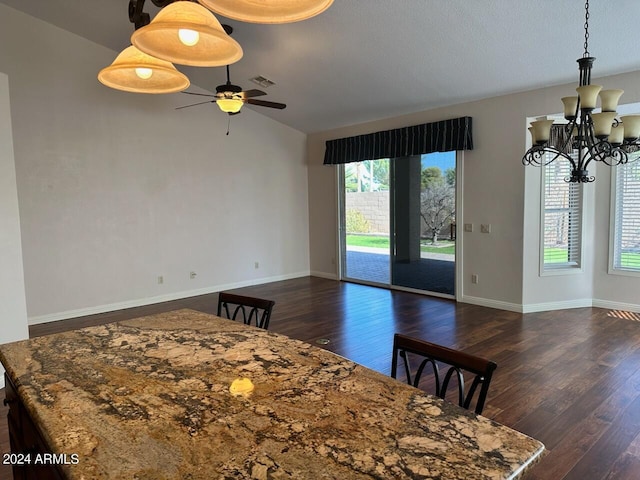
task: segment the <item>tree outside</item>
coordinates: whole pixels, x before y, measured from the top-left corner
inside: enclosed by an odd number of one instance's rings
[[[348,192],[362,192],[385,191],[389,191],[389,159],[384,160],[367,160],[359,162],[350,163],[345,165],[345,190]]]
[[[447,169],[444,176],[439,167],[432,166],[424,168],[421,173],[421,182],[422,186],[421,199],[421,209],[420,213],[425,225],[427,236],[430,238],[433,245],[437,244],[440,233],[447,225],[454,221],[455,215],[455,169]]]

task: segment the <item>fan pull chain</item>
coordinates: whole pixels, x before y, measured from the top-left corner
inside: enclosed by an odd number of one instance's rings
[[[228,119],[228,125],[226,134],[227,136],[229,135],[230,125],[230,121],[231,117],[229,114]]]

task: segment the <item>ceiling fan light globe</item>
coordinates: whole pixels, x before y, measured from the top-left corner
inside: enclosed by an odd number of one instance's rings
[[[235,113],[239,112],[243,104],[242,100],[234,99],[218,99],[216,102],[218,106],[223,112],[230,113]]]

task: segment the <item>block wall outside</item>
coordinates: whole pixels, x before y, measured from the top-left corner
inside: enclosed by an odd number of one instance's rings
[[[389,197],[390,193],[387,191],[380,191],[378,192],[347,192],[345,199],[346,212],[352,210],[360,212],[367,222],[370,228],[367,233],[389,235],[390,229],[390,213]],[[440,239],[453,238],[454,234],[450,225],[445,225],[440,234]]]
[[[390,209],[389,204],[389,191],[381,191],[379,192],[347,192],[345,200],[346,211],[353,210],[360,212],[368,222],[370,229],[367,233],[376,234],[389,234],[390,217],[389,213]]]

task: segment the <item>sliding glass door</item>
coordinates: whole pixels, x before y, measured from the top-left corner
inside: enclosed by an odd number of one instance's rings
[[[391,285],[412,289],[448,295],[455,295],[455,249],[456,157],[455,152],[445,152],[394,159],[393,164],[393,199],[391,207],[392,229],[395,233],[391,259]]]
[[[341,176],[342,184],[341,219],[342,277],[346,280],[410,290],[418,290],[449,296],[455,296],[455,265],[456,152],[448,152],[380,160],[357,162],[344,165]]]
[[[341,230],[343,278],[369,283],[388,285],[390,281],[390,198],[389,159],[349,163],[344,166],[343,183],[343,214]]]

